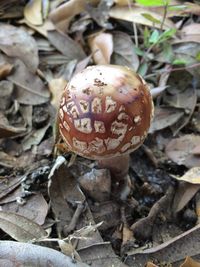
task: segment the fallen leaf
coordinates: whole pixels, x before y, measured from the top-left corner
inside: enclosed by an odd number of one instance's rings
[[[151,11],[147,10],[146,12],[145,8],[135,6],[133,7],[125,7],[119,6],[115,5],[117,6],[112,7],[110,11],[110,17],[121,20],[123,20],[131,22],[149,26],[151,27],[153,26],[157,28],[160,28],[163,20],[163,14],[161,14]],[[163,29],[168,29],[175,28],[175,26],[171,20],[167,19],[165,19],[163,27]],[[161,22],[159,23],[154,23],[154,26],[152,22],[153,21],[151,21],[147,19],[141,14],[146,13],[147,13],[157,20]]]
[[[60,77],[62,78],[57,78],[53,79],[48,83],[49,89],[51,93],[51,103],[56,109],[57,110],[59,106],[64,89],[66,87],[67,83],[67,82],[64,78]]]
[[[153,121],[149,130],[150,133],[154,133],[154,132],[165,128],[171,126],[179,120],[184,114],[184,112],[180,110],[175,108],[159,107],[155,107],[155,109]]]
[[[36,25],[41,25],[43,23],[42,8],[42,0],[32,0],[27,3],[24,9],[24,16],[31,24]]]
[[[176,38],[173,42],[173,43],[190,42],[196,42],[200,43],[200,24],[196,23],[190,23],[190,24],[183,27],[180,32],[179,38]]]
[[[34,25],[32,24],[24,18],[25,19],[20,20],[19,22],[23,24],[25,24],[31,28],[32,29],[39,33],[43,36],[47,38],[48,32],[48,31],[55,30],[55,25],[49,20],[47,18],[43,24],[38,26],[39,25]]]
[[[24,64],[19,60],[17,60],[15,64],[15,70],[13,74],[8,76],[7,79],[11,81],[16,85],[15,92],[15,99],[19,102],[23,104],[33,105],[37,105],[45,103],[49,100],[49,92],[40,78],[32,73],[28,71],[28,70]]]
[[[200,155],[200,145],[197,144],[197,146],[190,152],[194,155]]]
[[[14,213],[2,211],[0,211],[0,228],[9,235],[17,241],[26,242],[36,239],[36,240],[47,236],[47,234],[45,230],[40,226],[32,221],[20,215]]]
[[[150,259],[159,262],[175,263],[179,261],[184,259],[187,255],[194,256],[199,254],[200,248],[199,236],[200,232],[200,225],[198,225],[188,230],[181,234],[162,244],[152,248],[144,250],[140,252],[130,252],[127,257],[125,261],[125,263],[129,266],[139,267],[144,266],[146,262]]]
[[[0,67],[0,79],[2,79],[8,76],[12,70],[13,69],[13,65],[8,63],[3,63],[5,64],[1,64]]]
[[[9,177],[1,178],[0,181],[0,198],[1,200],[14,190],[19,186],[23,178],[23,176],[17,176],[13,177]]]
[[[139,66],[139,59],[134,49],[134,45],[129,35],[123,32],[114,32],[113,35],[114,49],[112,57],[112,63],[118,65],[123,65],[133,69],[135,71],[137,71]]]
[[[21,28],[6,24],[1,24],[0,29],[0,48],[3,52],[9,56],[19,58],[28,67],[30,71],[35,72],[38,66],[39,62],[37,44],[34,38],[28,34],[25,30],[21,29]]]
[[[190,134],[182,136],[183,137],[173,139],[166,145],[165,152],[170,159],[175,162],[179,165],[184,165],[189,168],[194,167],[199,167],[200,165],[200,159],[199,157],[192,154],[192,150],[197,146],[195,145],[200,143],[200,136],[196,135],[188,135]]]
[[[158,267],[158,265],[155,265],[155,264],[151,262],[147,262],[146,267]]]
[[[189,170],[182,176],[180,177],[174,176],[172,176],[178,180],[184,181],[189,183],[196,184],[200,184],[200,167],[194,167]]]
[[[95,34],[95,36],[91,36],[88,40],[91,51],[92,51],[93,57],[95,64],[108,64],[110,63],[110,59],[113,52],[113,38],[111,34],[109,33],[104,33],[100,32],[102,33]]]
[[[0,259],[5,262],[1,263],[7,265],[0,265],[2,266],[10,266],[14,267],[19,266],[27,266],[38,267],[51,266],[58,267],[62,266],[69,267],[90,267],[86,264],[81,262],[74,262],[71,258],[56,250],[47,247],[26,243],[11,241],[0,241]],[[8,264],[9,261],[9,265]]]
[[[187,256],[183,264],[180,265],[180,267],[200,267],[200,262],[198,262],[192,259],[191,257]]]
[[[22,205],[17,202],[7,203],[3,205],[0,206],[0,209],[3,211],[14,213],[22,216],[40,225],[44,224],[47,215],[48,209],[48,205],[46,201],[42,195],[40,194],[37,194],[33,195],[28,198],[23,199],[25,203]],[[21,190],[21,197],[23,193]]]
[[[31,147],[34,145],[39,145],[43,138],[46,133],[46,132],[50,126],[50,124],[48,124],[43,127],[39,129],[34,129],[30,134],[25,137],[22,143],[23,147],[24,152],[25,151],[31,149]]]
[[[199,184],[183,183],[179,183],[175,195],[173,202],[172,209],[173,213],[176,213],[182,210],[194,196],[199,190],[200,189],[200,185]],[[174,178],[176,178],[175,176]]]
[[[16,127],[9,125],[9,123],[7,119],[3,114],[3,113],[0,112],[0,138],[2,138],[14,136],[21,134],[26,132],[26,128],[22,127]]]
[[[74,59],[81,60],[86,57],[85,53],[80,45],[67,35],[65,34],[63,34],[55,30],[53,31],[48,31],[48,39],[51,44],[60,52],[67,57],[69,61]]]

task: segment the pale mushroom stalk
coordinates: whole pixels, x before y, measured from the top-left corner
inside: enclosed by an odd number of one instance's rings
[[[144,80],[138,74],[126,67],[113,65],[99,65],[97,66],[90,66],[73,76],[64,91],[61,101],[59,113],[59,129],[62,137],[70,150],[79,155],[87,158],[97,160],[101,168],[109,168],[113,179],[119,181],[125,179],[128,173],[129,165],[129,154],[140,146],[143,142],[147,134],[151,122],[153,111],[153,103],[149,88]]]

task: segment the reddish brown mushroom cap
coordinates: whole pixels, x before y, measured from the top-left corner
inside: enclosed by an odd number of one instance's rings
[[[153,111],[153,105],[151,96],[147,85],[141,77],[131,70],[125,67],[112,65],[89,66],[81,72],[75,75],[68,84],[64,91],[61,101],[59,113],[59,127],[61,135],[68,146],[70,150],[82,156],[93,159],[102,159],[119,156],[125,153],[130,153],[142,144],[146,136],[149,129]]]

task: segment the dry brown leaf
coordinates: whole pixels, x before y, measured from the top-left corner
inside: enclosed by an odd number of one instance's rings
[[[0,241],[0,260],[1,258],[0,265],[5,266],[13,267],[20,266],[20,267],[25,266],[39,267],[50,266],[59,267],[63,266],[72,267],[89,267],[89,265],[78,261],[74,262],[71,257],[69,257],[58,251],[44,246],[40,246],[28,243],[17,242],[13,241]]]
[[[200,185],[199,184],[183,183],[179,183],[178,186],[178,190],[177,188],[176,193],[173,202],[172,209],[173,213],[176,213],[182,210],[194,196],[198,191],[200,189]]]
[[[200,145],[198,145],[190,152],[194,155],[200,155]]]
[[[20,20],[20,23],[25,24],[32,29],[39,33],[43,36],[47,38],[48,32],[48,31],[55,30],[55,26],[54,25],[51,21],[47,19],[43,24],[43,25],[38,26],[37,24],[37,26],[32,24],[24,18],[25,19]]]
[[[113,52],[113,38],[111,34],[109,33],[101,33],[103,32],[96,34],[95,36],[91,36],[88,40],[91,51],[92,51],[93,57],[95,64],[109,64],[110,62],[111,56]]]
[[[20,60],[16,60],[15,67],[15,72],[14,72],[6,78],[11,81],[16,85],[15,92],[15,99],[19,102],[23,104],[34,105],[45,103],[49,100],[49,92],[40,78],[32,73],[28,71],[28,70],[24,64]]]
[[[10,203],[6,203],[6,204],[0,206],[1,210],[4,211],[14,213],[22,216],[40,225],[44,224],[45,220],[48,210],[48,205],[46,201],[42,195],[40,194],[37,194],[33,195],[28,198],[24,199],[25,203],[22,205],[20,204],[15,201]],[[21,197],[23,193],[21,189]]]
[[[163,13],[162,15],[158,13],[152,11],[146,10],[146,9],[142,7],[132,6],[131,8],[127,7],[123,7],[119,6],[115,5],[117,6],[112,7],[110,11],[110,17],[136,23],[153,27],[160,28],[163,20]],[[167,29],[176,28],[172,21],[166,18],[163,27],[163,29]],[[149,20],[145,18],[142,14],[145,14],[143,13],[147,13],[157,20],[161,21],[159,22],[161,23],[154,23],[154,26],[152,22],[152,21]]]
[[[196,23],[192,23],[190,24],[185,26],[181,29],[180,33],[179,38],[178,38],[173,41],[174,45],[175,43],[190,42],[195,42],[200,43],[200,24]]]
[[[200,143],[200,136],[196,135],[189,135],[189,134],[183,136],[179,138],[173,139],[167,144],[165,151],[168,157],[179,165],[184,165],[189,168],[194,167],[199,167],[200,165],[200,157],[193,155],[192,152],[196,145]]]
[[[155,265],[155,264],[151,262],[147,262],[146,266],[144,267],[158,267],[158,265]]]
[[[137,252],[137,251],[129,254],[126,259],[125,263],[127,263],[129,267],[130,266],[139,267],[144,266],[149,259],[154,260],[158,261],[156,262],[161,262],[176,263],[184,259],[186,255],[194,256],[199,254],[200,248],[199,236],[200,232],[200,225],[198,225],[188,230],[181,234],[162,244],[155,247]]]
[[[0,48],[3,52],[9,56],[14,57],[16,57],[23,61],[26,66],[33,72],[35,72],[38,66],[39,62],[37,44],[34,38],[31,36],[24,30],[18,27],[13,26],[8,24],[1,24],[0,27]]]
[[[123,65],[133,69],[133,70],[137,71],[139,66],[139,59],[137,55],[134,50],[134,45],[129,35],[123,32],[118,31],[113,33],[114,51],[113,55],[112,56],[112,63],[118,65]]]
[[[154,133],[154,132],[165,128],[171,126],[179,120],[184,114],[184,112],[179,109],[172,108],[156,107],[155,106],[155,111],[153,121],[149,130],[150,133]]]
[[[180,177],[174,176],[172,176],[178,180],[184,181],[189,183],[196,184],[200,184],[200,167],[194,167],[189,170],[182,176]]]
[[[25,133],[26,129],[25,127],[16,127],[9,125],[9,123],[7,119],[3,114],[3,113],[0,112],[0,138],[4,138],[18,135],[24,133]]]
[[[198,262],[192,259],[191,257],[187,256],[183,264],[180,265],[180,267],[200,267],[200,262]]]
[[[36,240],[43,237],[46,237],[47,235],[46,231],[40,226],[32,221],[20,215],[14,213],[2,211],[0,211],[0,228],[9,235],[17,241],[26,242],[36,239]]]
[[[24,16],[28,22],[29,21],[31,24],[36,25],[42,25],[43,21],[42,10],[42,0],[32,0],[27,3],[24,9]]]
[[[2,79],[9,75],[12,69],[13,69],[13,65],[8,63],[3,63],[5,64],[0,65],[0,79]]]
[[[53,46],[64,55],[68,58],[69,61],[74,59],[81,60],[86,57],[85,53],[80,45],[66,34],[63,34],[55,30],[56,31],[49,31],[48,34],[48,39]]]
[[[62,94],[67,84],[67,82],[64,78],[60,77],[62,78],[53,79],[48,83],[49,89],[51,93],[51,103],[56,109],[57,110],[59,106]]]

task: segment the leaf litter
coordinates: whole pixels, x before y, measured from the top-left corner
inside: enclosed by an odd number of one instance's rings
[[[1,14],[0,41],[0,170],[1,185],[0,196],[1,213],[0,224],[2,239],[15,239],[19,242],[5,240],[0,242],[1,251],[5,250],[7,257],[1,258],[0,264],[13,264],[13,255],[18,264],[24,265],[31,262],[33,266],[44,266],[49,259],[55,266],[101,266],[161,266],[166,265],[195,267],[200,265],[194,259],[199,256],[199,166],[200,145],[199,88],[199,5],[194,1],[184,3],[172,0],[163,4],[160,0],[115,1],[96,0],[82,1],[71,0],[66,2],[33,0],[25,3],[13,0],[6,4],[0,3]],[[62,92],[73,74],[92,64],[111,64],[124,65],[137,71],[145,78],[150,86],[155,106],[155,114],[149,134],[143,146],[131,155],[130,180],[132,187],[130,197],[124,201],[117,200],[113,195],[108,170],[97,170],[95,162],[80,157],[76,157],[66,150],[64,155],[55,155],[56,112]],[[26,254],[20,253],[12,254],[20,247],[26,250]],[[41,246],[25,243],[21,241],[40,243]],[[102,182],[105,186],[97,191]]]

